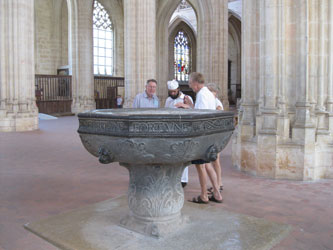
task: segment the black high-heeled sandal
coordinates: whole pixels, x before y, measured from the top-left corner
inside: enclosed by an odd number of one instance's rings
[[[213,187],[211,187],[207,189],[207,192],[210,194],[214,193],[213,192]],[[219,191],[222,192],[223,188],[223,185],[219,187]]]

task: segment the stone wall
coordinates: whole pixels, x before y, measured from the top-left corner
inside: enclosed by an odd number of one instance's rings
[[[35,66],[36,74],[50,74],[52,75],[57,74],[57,68],[68,64],[68,43],[68,35],[67,37],[68,23],[67,4],[65,0],[35,0]]]
[[[333,147],[332,107],[333,87],[332,74],[333,65],[332,58],[333,28],[331,24],[333,12],[333,2],[328,0],[319,1],[305,0],[290,1],[256,0],[243,1],[242,32],[242,103],[239,115],[239,125],[236,131],[233,142],[233,163],[240,169],[259,176],[280,179],[311,180],[326,178],[333,178]]]
[[[237,85],[239,85],[240,87],[241,81],[241,22],[234,16],[229,13],[228,26],[228,58],[231,62],[230,76],[231,85],[230,87],[231,93],[228,93],[228,97],[235,105],[237,102],[237,98],[236,94],[237,90]]]

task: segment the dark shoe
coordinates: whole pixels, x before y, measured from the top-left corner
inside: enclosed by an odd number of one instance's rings
[[[214,196],[214,195],[210,196],[209,195],[209,200],[217,203],[221,203],[224,201],[222,200],[217,200]]]
[[[182,187],[184,188],[187,184],[187,182],[181,182]]]
[[[208,194],[213,194],[213,187],[211,187],[207,189]],[[223,185],[222,186],[221,185],[219,189],[220,193],[221,193],[223,189]]]
[[[208,204],[209,202],[210,201],[206,201],[202,200],[201,196],[200,195],[196,197],[193,197],[192,201],[193,203],[204,204]]]

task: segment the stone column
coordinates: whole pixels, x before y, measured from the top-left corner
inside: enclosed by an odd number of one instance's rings
[[[278,29],[277,35],[278,39],[277,46],[278,47],[276,51],[279,62],[277,72],[278,79],[277,84],[277,109],[278,113],[277,122],[277,133],[280,137],[280,139],[285,141],[288,140],[290,133],[290,119],[288,115],[287,90],[287,86],[286,85],[288,80],[287,75],[288,69],[286,65],[287,63],[287,55],[286,57],[288,47],[285,43],[287,39],[286,31],[290,25],[286,20],[288,19],[288,12],[290,15],[290,5],[287,4],[283,5],[284,0],[279,0],[279,7],[277,15],[277,19],[279,24]]]
[[[328,71],[327,90],[327,110],[329,113],[329,130],[331,135],[333,135],[333,2],[329,0],[328,9],[328,21],[329,19],[328,28]]]
[[[324,90],[327,82],[327,78],[328,70],[327,71],[328,54],[326,50],[324,50],[328,48],[327,35],[328,25],[327,21],[329,17],[328,12],[328,7],[329,3],[325,0],[320,3],[317,9],[318,17],[316,21],[314,26],[318,26],[317,27],[314,32],[317,32],[318,36],[318,40],[317,45],[318,48],[317,53],[317,60],[318,72],[318,77],[317,84],[313,85],[317,86],[317,100],[315,112],[318,120],[317,124],[317,139],[325,139],[329,132],[326,120],[328,113],[326,110],[325,101],[325,94]]]
[[[258,35],[259,23],[258,25],[259,20],[256,18],[259,5],[257,0],[251,0],[242,2],[243,5],[242,30],[243,35],[242,40],[242,98],[241,102],[242,104],[239,122],[240,122],[240,128],[242,132],[242,136],[249,138],[253,137],[255,133],[254,129],[255,127],[255,110],[257,105],[256,101],[259,97],[256,86],[259,80],[259,77],[257,72],[259,67],[258,63],[259,61],[258,57],[259,55],[259,47],[258,43],[259,39]]]
[[[34,54],[34,0],[2,0],[0,4],[0,88],[0,131],[25,131],[38,129],[38,112],[35,101]]]
[[[255,174],[257,165],[256,154],[256,146],[253,142],[254,137],[256,134],[256,115],[258,103],[260,103],[263,98],[263,94],[259,90],[258,84],[259,80],[259,31],[259,0],[248,0],[242,2],[242,39],[241,54],[242,90],[241,104],[238,116],[238,125],[235,131],[235,136],[233,137],[232,156],[233,164],[238,168]]]
[[[202,1],[193,1],[200,11],[198,21],[198,40],[197,71],[204,74],[206,82],[215,82],[221,89],[220,95],[225,109],[228,109],[229,105],[228,98],[228,88],[227,84],[228,78],[228,0],[204,0]]]
[[[125,107],[132,107],[133,100],[136,95],[137,94],[144,91],[145,82],[151,78],[156,78],[156,8],[156,0],[144,0],[140,1],[134,0],[124,0],[124,42],[125,58],[124,62],[126,66],[125,69]]]
[[[298,128],[313,128],[314,125],[311,119],[310,113],[311,109],[309,88],[308,67],[309,63],[308,52],[308,26],[308,8],[309,8],[307,0],[298,0],[299,8],[297,18],[298,25],[299,27],[296,34],[298,39],[297,46],[297,57],[296,61],[299,66],[298,73],[296,77],[297,84],[296,101],[296,119],[293,132],[297,137],[297,132]],[[301,131],[298,139],[304,139]]]
[[[95,109],[96,106],[94,98],[93,56],[93,20],[92,22],[93,5],[92,0],[87,1],[79,0],[77,6],[72,6],[72,32],[71,36],[72,40],[72,84],[73,94],[72,113],[78,113],[87,110]]]
[[[278,113],[277,104],[279,87],[281,74],[280,70],[283,65],[282,65],[280,53],[284,53],[280,45],[281,34],[280,34],[283,23],[280,22],[280,12],[283,8],[283,4],[275,0],[267,0],[265,1],[260,1],[260,44],[259,48],[260,72],[259,88],[260,92],[260,101],[258,109],[256,122],[258,139],[257,142],[257,160],[260,165],[260,171],[261,175],[270,177],[275,176],[275,168],[270,167],[276,160],[277,126],[277,119]]]

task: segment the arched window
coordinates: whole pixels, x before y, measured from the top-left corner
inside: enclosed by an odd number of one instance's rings
[[[185,32],[183,30],[179,30],[174,40],[174,78],[179,81],[188,81],[189,77],[190,69],[191,62],[190,64],[190,48],[188,39]]]
[[[113,28],[111,20],[108,13],[102,5],[96,0],[94,0],[93,19],[93,43],[94,65],[94,74],[99,75],[112,75],[113,73]]]

